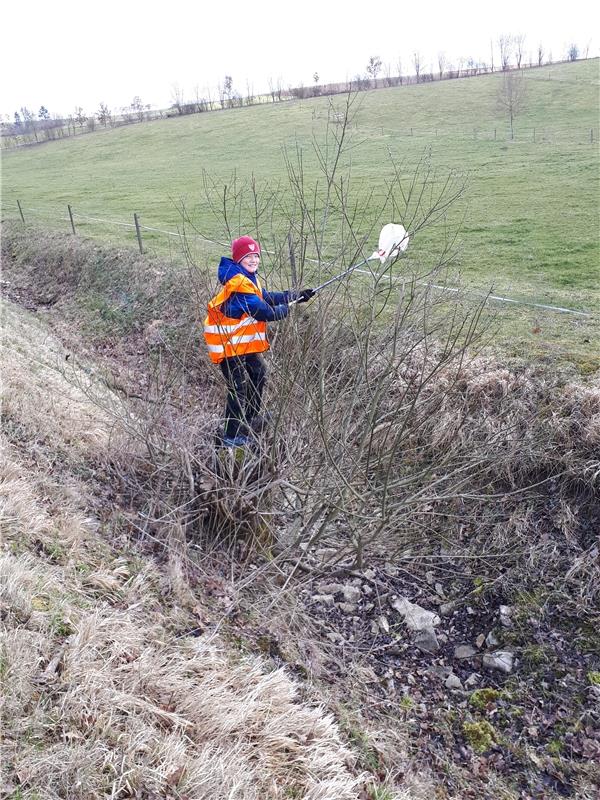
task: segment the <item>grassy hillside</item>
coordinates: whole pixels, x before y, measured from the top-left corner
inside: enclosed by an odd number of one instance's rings
[[[350,195],[360,201],[372,195],[371,210],[384,195],[391,167],[390,151],[407,179],[427,152],[438,184],[447,169],[467,176],[467,187],[447,215],[448,229],[460,230],[455,264],[468,287],[523,300],[597,312],[600,255],[598,201],[598,60],[526,70],[527,100],[515,123],[515,138],[511,141],[507,115],[498,110],[497,99],[502,75],[384,89],[359,95],[352,109],[351,146],[345,153],[343,168],[351,174]],[[320,176],[312,142],[323,142],[331,115],[326,97],[263,107],[242,108],[109,130],[3,155],[4,217],[18,217],[13,202],[20,198],[29,219],[68,229],[67,202],[77,213],[131,223],[134,210],[148,226],[171,230],[181,229],[180,203],[185,202],[197,230],[211,239],[227,241],[228,235],[222,220],[208,204],[203,188],[204,169],[220,185],[231,182],[234,169],[241,182],[253,175],[272,186],[286,179],[283,152],[302,148],[305,183],[312,187]],[[580,331],[579,321],[521,307],[507,311],[507,339],[526,340],[531,329],[542,328],[542,337],[551,348],[562,342],[585,353],[589,330]],[[79,233],[136,245],[133,229],[76,219]],[[441,224],[423,232],[413,240],[412,258],[425,260],[438,250],[448,230]],[[144,231],[145,247],[162,254],[179,250],[179,239]],[[252,228],[249,217],[236,220],[232,228]],[[199,256],[213,259],[221,250],[213,245]],[[387,220],[371,220],[367,209],[364,222],[379,225]],[[345,104],[342,96],[332,99],[338,111]]]

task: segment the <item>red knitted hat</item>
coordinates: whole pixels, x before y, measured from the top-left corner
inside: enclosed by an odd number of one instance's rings
[[[261,250],[258,242],[257,242],[249,236],[242,236],[232,242],[232,257],[234,261],[239,263],[247,255],[253,253],[260,255]]]

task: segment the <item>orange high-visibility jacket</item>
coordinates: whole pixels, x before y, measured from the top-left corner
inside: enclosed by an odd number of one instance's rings
[[[225,283],[221,291],[208,302],[208,312],[204,325],[204,335],[208,348],[211,361],[218,364],[225,358],[263,352],[269,349],[269,345],[266,333],[267,323],[258,321],[248,314],[243,314],[240,319],[228,317],[219,310],[233,293],[257,294],[262,300],[263,294],[257,278],[257,286],[250,279],[238,273]]]

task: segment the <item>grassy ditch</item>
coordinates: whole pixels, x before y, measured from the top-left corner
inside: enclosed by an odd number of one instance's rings
[[[598,778],[584,754],[594,752],[594,676],[598,671],[598,587],[597,550],[600,395],[596,379],[521,361],[505,361],[470,350],[469,321],[456,316],[453,335],[439,340],[428,326],[430,294],[407,291],[387,327],[365,314],[354,292],[340,293],[326,311],[312,304],[279,328],[269,359],[271,371],[268,398],[274,425],[257,446],[235,459],[214,462],[214,438],[223,386],[198,347],[198,317],[211,287],[183,272],[170,274],[158,263],[57,235],[47,242],[24,239],[20,232],[4,238],[7,292],[42,315],[68,348],[87,344],[103,382],[131,410],[107,410],[129,436],[127,448],[117,442],[104,464],[111,492],[105,496],[106,534],[119,537],[121,556],[137,546],[150,548],[181,607],[195,609],[197,586],[205,580],[207,596],[198,621],[186,616],[178,631],[205,629],[204,608],[215,607],[240,655],[253,648],[325,695],[351,706],[350,720],[360,708],[380,737],[365,734],[361,724],[344,724],[360,752],[359,767],[377,773],[377,792],[408,785],[416,763],[443,797],[516,798],[546,785],[548,797],[590,795]],[[416,650],[392,601],[399,596],[438,610],[445,638],[435,656]],[[488,673],[483,660],[495,646],[512,651],[513,673]],[[98,305],[118,306],[124,289],[135,299],[117,326],[98,313]],[[51,629],[64,638],[73,634],[73,614],[54,614]],[[325,608],[323,582],[342,582]],[[457,658],[453,648],[471,644],[471,662]],[[51,608],[51,593],[42,586],[36,604]],[[65,545],[50,547],[61,565]],[[460,688],[445,686],[450,669]],[[10,433],[16,443],[25,420]],[[58,434],[41,443],[42,455]],[[349,609],[345,595],[359,600]]]
[[[173,546],[165,564],[142,542],[134,542],[119,510],[118,488],[107,467],[115,450],[135,458],[135,438],[126,425],[117,437],[115,417],[124,418],[124,400],[91,374],[92,363],[62,345],[33,315],[2,301],[4,339],[0,490],[3,520],[2,583],[2,654],[0,664],[3,684],[2,729],[3,796],[9,798],[85,798],[149,796],[230,798],[233,793],[244,799],[304,797],[355,800],[364,781],[353,753],[344,742],[334,719],[319,706],[301,700],[298,687],[283,669],[273,669],[259,657],[237,653],[217,631],[225,609],[203,591],[206,573],[182,570],[180,552]]]

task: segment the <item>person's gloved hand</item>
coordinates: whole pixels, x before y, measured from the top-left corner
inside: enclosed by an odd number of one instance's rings
[[[312,298],[315,294],[315,290],[311,288],[307,288],[300,291],[298,294],[296,302],[299,303],[306,302]]]

